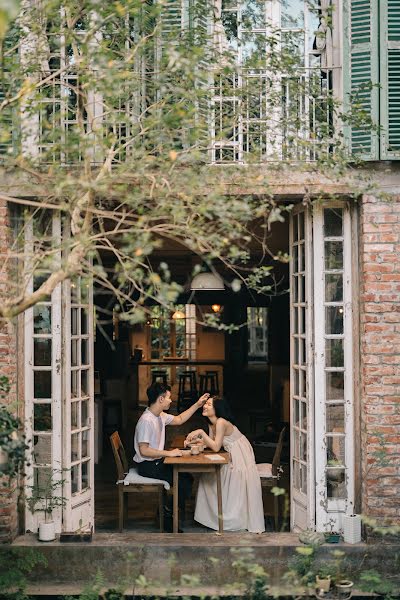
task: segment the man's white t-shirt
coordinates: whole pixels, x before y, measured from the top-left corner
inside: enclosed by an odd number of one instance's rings
[[[155,458],[144,457],[140,454],[139,443],[148,443],[151,448],[155,449],[164,450],[165,440],[165,427],[173,421],[174,416],[170,414],[163,412],[157,417],[147,408],[141,416],[136,426],[134,438],[134,448],[135,452],[134,461],[138,463],[148,460],[158,460]]]

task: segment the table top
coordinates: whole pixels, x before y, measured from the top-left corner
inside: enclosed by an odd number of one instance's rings
[[[208,366],[206,365],[214,366],[223,366],[226,364],[226,360],[205,359],[193,360],[183,359],[178,359],[150,360],[143,360],[132,363],[139,366],[163,366],[167,367],[174,366]]]
[[[224,465],[230,463],[230,456],[228,452],[222,451],[217,453],[210,451],[206,451],[197,455],[193,455],[177,457],[166,457],[164,460],[164,464],[179,465],[199,465],[203,466],[205,465],[209,466]],[[213,460],[207,457],[217,454],[223,458],[223,460]]]

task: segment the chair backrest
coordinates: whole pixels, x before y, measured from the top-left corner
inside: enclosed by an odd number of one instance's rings
[[[119,481],[125,479],[125,475],[128,471],[128,462],[126,456],[125,450],[117,430],[110,436],[110,440],[116,464],[118,476]]]
[[[273,477],[277,477],[279,470],[281,459],[281,455],[283,443],[283,439],[286,427],[285,428],[284,426],[279,435],[277,446],[274,455],[272,463],[272,473]]]

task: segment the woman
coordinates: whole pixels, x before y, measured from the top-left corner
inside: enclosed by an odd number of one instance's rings
[[[185,441],[185,445],[201,440],[207,447],[216,452],[223,448],[230,453],[231,462],[221,467],[222,496],[223,508],[224,530],[229,531],[247,530],[254,533],[260,533],[265,531],[262,491],[260,479],[255,462],[253,450],[247,438],[233,425],[232,418],[227,402],[223,399],[209,398],[203,406],[203,414],[209,422],[209,434],[201,429],[195,430],[188,435]],[[195,520],[211,529],[218,530],[217,495],[215,474],[208,473],[201,476],[197,495],[195,515]]]

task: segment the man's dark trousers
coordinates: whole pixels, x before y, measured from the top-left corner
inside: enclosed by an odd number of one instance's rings
[[[138,463],[138,471],[141,476],[157,479],[164,480],[170,484],[172,489],[173,483],[173,469],[172,465],[165,465],[163,459],[159,459],[152,461],[145,461]],[[179,473],[178,494],[179,508],[184,511],[185,507],[185,501],[191,497],[192,485],[193,477],[188,473]]]

